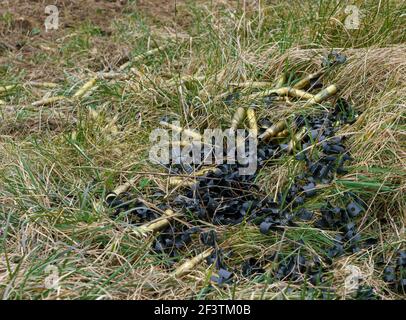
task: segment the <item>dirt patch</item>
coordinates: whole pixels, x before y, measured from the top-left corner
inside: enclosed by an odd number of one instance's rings
[[[41,79],[56,80],[60,74],[60,63],[53,65],[53,61],[47,59],[46,63],[39,62],[35,59],[41,55],[61,58],[57,43],[69,38],[74,33],[74,29],[83,24],[88,23],[98,28],[101,35],[105,37],[105,41],[98,41],[95,36],[96,42],[91,46],[100,44],[100,48],[89,54],[88,60],[98,60],[92,64],[96,69],[106,65],[103,56],[106,50],[113,55],[119,56],[123,50],[119,48],[111,48],[108,44],[111,33],[110,27],[113,20],[122,16],[127,0],[121,0],[111,1],[103,0],[0,0],[0,66],[12,64],[19,70],[24,70],[30,79]],[[54,5],[58,8],[59,22],[58,29],[45,31],[45,22],[49,14],[44,11],[48,5]]]
[[[187,1],[183,0],[138,0],[136,3],[136,9],[140,11],[144,15],[145,15],[154,23],[158,25],[162,25],[166,27],[171,27],[179,29],[183,29],[189,26],[194,22],[192,16],[188,10],[185,10]]]
[[[10,1],[4,0],[0,0],[0,33],[4,36],[11,36],[14,38],[21,36],[36,36],[36,38],[50,38],[60,36],[68,29],[85,22],[90,22],[102,28],[108,29],[112,19],[122,13],[126,1],[88,0],[58,0],[54,1],[44,0],[16,0]],[[59,22],[58,29],[46,32],[45,27],[45,20],[50,15],[45,12],[45,8],[50,5],[54,5],[58,8]]]
[[[168,18],[175,17],[177,6],[185,1],[165,0],[140,0],[136,2],[137,8],[147,14],[151,16],[157,17]]]

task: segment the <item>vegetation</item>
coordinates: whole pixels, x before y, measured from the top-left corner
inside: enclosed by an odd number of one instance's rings
[[[26,26],[16,8],[0,12],[0,108],[0,296],[5,299],[343,299],[361,298],[353,292],[347,292],[344,285],[349,266],[355,266],[362,273],[362,285],[372,289],[378,299],[405,299],[404,295],[395,290],[383,280],[384,269],[405,246],[406,200],[406,153],[406,5],[404,1],[354,1],[361,10],[360,24],[356,30],[345,29],[347,1],[177,1],[175,10],[174,1],[150,1],[151,5],[130,1],[123,5],[113,18],[106,18],[104,7],[88,9],[87,16],[68,25],[64,23],[59,30],[44,32],[42,13]],[[132,179],[131,193],[147,197],[160,190],[173,194],[163,170],[148,160],[150,133],[164,116],[174,117],[189,128],[227,128],[238,105],[228,105],[223,102],[233,83],[252,81],[274,81],[283,73],[288,74],[288,84],[319,69],[322,57],[334,49],[347,56],[347,62],[325,75],[323,83],[339,85],[339,95],[347,99],[361,115],[354,123],[341,129],[340,133],[348,136],[347,145],[354,160],[347,166],[348,172],[322,188],[310,204],[316,210],[326,198],[335,203],[347,190],[359,194],[369,206],[360,219],[360,228],[364,235],[379,239],[374,246],[334,260],[326,275],[332,293],[326,296],[322,288],[305,282],[276,281],[268,274],[248,279],[237,275],[232,285],[219,286],[210,283],[211,268],[205,263],[199,264],[192,273],[176,279],[171,277],[170,257],[153,253],[150,249],[153,239],[141,238],[125,215],[114,217],[102,201],[110,190]],[[240,269],[242,261],[249,257],[259,258],[277,252],[282,258],[297,254],[296,243],[303,240],[304,252],[321,255],[332,242],[333,234],[314,228],[311,223],[304,222],[299,226],[262,235],[256,226],[243,223],[236,226],[212,226],[219,233],[221,245],[233,250],[235,256],[226,262],[232,268]],[[257,174],[263,192],[271,196],[287,185],[303,168],[292,156],[286,155]],[[303,104],[292,103],[278,109],[261,106],[256,115],[276,120],[296,114],[305,114],[320,110],[319,106],[303,108]],[[45,282],[57,269],[60,287],[47,289]],[[193,245],[174,261],[176,266],[196,254]],[[75,99],[74,94],[94,76],[98,79],[91,88]],[[31,105],[36,101],[61,95],[68,98],[47,104]],[[74,15],[86,9],[72,5],[64,7]],[[254,90],[247,86],[242,94],[250,94]],[[65,1],[73,5],[85,1]],[[109,77],[109,70],[118,74]]]

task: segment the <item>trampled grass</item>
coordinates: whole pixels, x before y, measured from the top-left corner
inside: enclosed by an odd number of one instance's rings
[[[374,290],[376,297],[383,299],[404,299],[404,295],[383,281],[384,268],[405,245],[406,200],[405,126],[406,94],[406,7],[404,1],[356,1],[352,3],[362,9],[357,29],[345,28],[347,1],[176,1],[161,1],[151,1],[148,6],[130,0],[114,18],[107,19],[91,10],[95,14],[46,36],[41,28],[41,35],[19,28],[18,20],[23,13],[0,12],[0,102],[1,117],[0,132],[0,293],[3,299],[348,299],[364,298],[345,288],[348,266],[356,266],[363,276],[359,284]],[[265,274],[249,279],[236,274],[232,285],[220,286],[211,283],[210,276],[214,269],[203,262],[190,274],[178,279],[170,277],[173,267],[198,254],[199,242],[197,238],[176,258],[151,252],[152,237],[146,240],[139,237],[128,215],[112,216],[112,210],[103,205],[103,198],[115,187],[132,179],[131,193],[148,198],[160,189],[169,194],[168,201],[176,195],[162,169],[148,161],[150,131],[158,127],[162,116],[170,116],[190,128],[227,128],[238,105],[223,103],[224,97],[233,90],[231,84],[249,81],[273,81],[284,71],[288,76],[288,83],[293,84],[303,75],[319,70],[322,57],[333,49],[347,55],[347,62],[323,76],[323,84],[337,83],[340,89],[338,95],[347,99],[361,115],[354,123],[341,129],[340,133],[348,137],[346,143],[354,160],[347,165],[348,173],[337,177],[331,184],[322,186],[306,206],[317,212],[326,200],[339,204],[341,195],[349,191],[359,194],[368,206],[358,221],[363,238],[377,238],[377,243],[367,249],[335,259],[327,269],[323,285],[278,280],[273,277],[274,266],[268,265]],[[244,260],[277,254],[279,262],[299,254],[306,256],[322,256],[333,243],[335,232],[318,229],[308,222],[263,236],[256,227],[246,222],[236,226],[213,226],[206,222],[207,227],[217,229],[220,247],[232,250],[233,256],[225,260],[230,269],[239,270]],[[283,156],[259,172],[257,180],[262,192],[270,196],[284,189],[304,167],[291,156]],[[273,120],[317,112],[322,106],[304,108],[301,102],[289,102],[271,110],[258,102],[258,117],[267,117]],[[94,87],[79,99],[68,99],[43,106],[31,106],[32,102],[55,96],[70,97],[99,71],[120,73],[117,77],[99,79]],[[59,287],[47,289],[46,282],[57,271]],[[57,87],[47,88],[30,85],[30,81],[57,83]],[[240,91],[245,95],[256,91],[249,87]],[[180,81],[187,76],[194,76],[194,80]],[[1,87],[10,85],[14,88],[2,91]],[[152,55],[144,54],[158,48]]]

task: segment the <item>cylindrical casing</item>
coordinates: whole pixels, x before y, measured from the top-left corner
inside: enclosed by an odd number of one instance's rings
[[[185,129],[181,127],[175,125],[164,121],[161,121],[160,124],[176,132],[185,134],[186,135],[191,137],[195,140],[202,140],[202,136],[199,133],[189,129]]]
[[[260,134],[259,138],[265,140],[275,136],[286,128],[286,121],[284,120],[282,120],[273,125],[269,128],[261,135]]]
[[[288,153],[291,153],[293,151],[297,144],[299,142],[303,139],[307,132],[307,128],[306,127],[302,127],[299,131],[300,132],[296,133],[289,143],[287,149]]]
[[[214,249],[210,248],[208,249],[189,260],[184,263],[180,266],[174,271],[173,276],[178,277],[179,277],[191,271],[205,259],[211,255]]]
[[[257,137],[258,135],[258,128],[256,116],[255,111],[256,110],[252,108],[248,108],[247,111],[247,118],[250,130],[251,130],[254,135],[254,137]]]
[[[297,82],[293,87],[293,88],[298,89],[302,89],[310,85],[311,81],[311,80],[319,78],[323,73],[325,71],[318,71],[320,72],[313,73],[308,75]]]
[[[159,231],[169,225],[170,221],[170,219],[176,215],[171,209],[166,209],[163,217],[156,219],[138,227],[139,231],[147,233],[148,232],[152,232],[154,233]]]
[[[236,130],[243,119],[245,115],[245,110],[243,107],[239,107],[234,114],[232,119],[231,122],[231,129]]]
[[[277,80],[275,86],[275,88],[281,88],[284,84],[286,81],[286,75],[284,72]]]
[[[308,106],[320,103],[325,100],[334,95],[338,90],[337,86],[333,84],[324,89],[318,93],[304,105],[307,106]]]

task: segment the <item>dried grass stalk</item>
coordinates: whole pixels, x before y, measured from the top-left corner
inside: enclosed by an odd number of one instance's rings
[[[203,76],[185,75],[186,76],[182,76],[180,79],[176,78],[171,79],[166,81],[167,86],[168,85],[171,85],[193,81],[202,81],[207,77]]]

